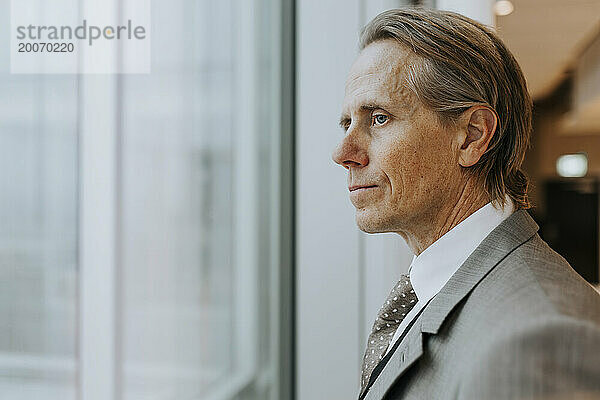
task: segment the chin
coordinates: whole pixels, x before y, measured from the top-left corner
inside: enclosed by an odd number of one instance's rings
[[[364,209],[356,209],[356,224],[360,230],[366,233],[380,233],[393,232],[394,230],[391,223],[388,218],[385,218],[380,212],[376,212],[372,210]]]

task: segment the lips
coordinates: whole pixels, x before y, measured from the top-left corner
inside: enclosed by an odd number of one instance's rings
[[[349,191],[352,192],[361,189],[367,189],[376,187],[378,185],[354,185],[348,187]]]

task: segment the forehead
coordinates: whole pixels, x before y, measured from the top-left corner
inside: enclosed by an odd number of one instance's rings
[[[366,103],[373,103],[390,108],[403,109],[407,108],[412,109],[415,105],[415,99],[410,90],[406,85],[406,78],[410,65],[416,62],[416,57],[407,49],[394,40],[388,39],[372,43],[361,51],[350,70],[345,87],[344,112],[349,113],[352,109],[359,108]]]

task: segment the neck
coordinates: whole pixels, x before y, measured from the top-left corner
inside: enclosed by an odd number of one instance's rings
[[[415,255],[419,255],[427,248],[441,237],[476,211],[485,205],[489,202],[487,195],[480,190],[473,182],[468,181],[460,194],[446,201],[437,210],[432,210],[428,213],[420,218],[409,229],[398,232],[405,240]]]

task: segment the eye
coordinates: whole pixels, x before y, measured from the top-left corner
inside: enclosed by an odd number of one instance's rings
[[[376,126],[380,126],[384,124],[389,120],[389,116],[388,116],[384,114],[374,114],[372,117],[372,125]]]

